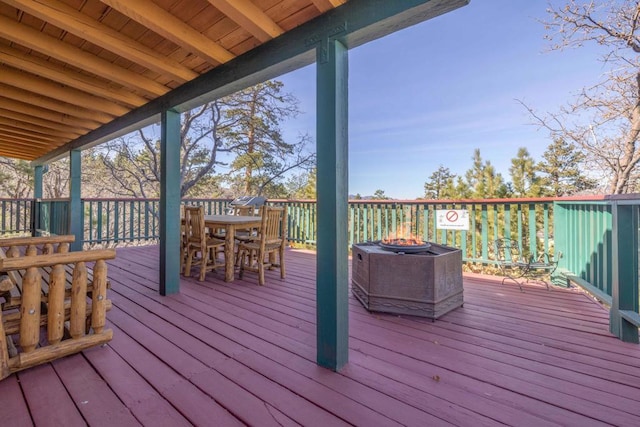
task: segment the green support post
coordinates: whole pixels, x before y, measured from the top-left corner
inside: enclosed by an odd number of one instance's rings
[[[40,201],[43,196],[43,175],[44,171],[42,165],[38,165],[34,167],[34,199],[31,206],[31,230],[32,236],[36,236],[38,232],[42,227],[40,223],[41,219],[41,213],[39,212],[40,208]]]
[[[82,210],[81,189],[81,150],[72,150],[70,153],[70,192],[69,190],[70,199],[69,232],[75,236],[75,241],[70,244],[70,251],[78,251],[82,250],[83,243],[84,217]]]
[[[34,167],[34,199],[41,199],[43,196],[43,181],[44,165],[38,165]]]
[[[622,205],[614,201],[612,205],[613,223],[612,241],[613,245],[613,270],[612,293],[612,304],[610,312],[610,332],[626,342],[639,343],[638,329],[635,325],[626,320],[620,315],[620,311],[630,311],[638,314],[638,206]]]
[[[317,50],[317,220],[318,224],[317,251],[317,363],[321,366],[337,371],[348,362],[348,228],[347,224],[348,202],[348,50],[341,42],[325,38]]]
[[[166,110],[161,113],[161,180],[160,209],[160,276],[159,291],[162,296],[179,292],[180,276],[180,176],[180,113],[173,110]]]

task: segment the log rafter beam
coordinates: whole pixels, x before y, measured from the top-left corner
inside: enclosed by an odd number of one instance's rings
[[[211,4],[259,40],[264,42],[283,34],[284,30],[259,8],[249,0],[208,0]]]
[[[100,126],[100,123],[93,121],[81,119],[57,112],[41,108],[35,105],[29,104],[19,101],[11,100],[0,95],[0,109],[8,110],[42,119],[48,120],[63,125],[76,127],[81,129],[90,130],[94,129]]]
[[[328,11],[329,10],[339,6],[345,3],[347,1],[345,0],[312,0],[314,4],[319,11],[323,13]]]
[[[165,38],[208,61],[217,64],[225,63],[233,59],[235,55],[214,41],[210,39],[149,0],[138,0],[134,1],[124,0],[99,0],[103,3],[108,5],[122,14],[136,21]]]
[[[115,65],[92,54],[27,26],[7,17],[0,15],[0,36],[20,45],[52,57],[106,79],[114,81],[123,86],[144,92],[155,97],[162,95],[170,90],[165,86],[134,72]]]
[[[85,92],[69,87],[62,86],[51,81],[43,78],[0,65],[0,75],[2,75],[2,82],[8,85],[13,86],[28,91],[44,94],[52,98],[82,107],[87,106],[94,110],[109,114],[113,116],[119,116],[127,113],[129,109],[116,103],[110,102],[95,96],[90,95]]]
[[[107,123],[112,120],[114,116],[103,112],[91,110],[70,103],[64,102],[23,89],[5,84],[0,83],[0,94],[5,97],[14,100],[26,103],[74,117],[94,121],[102,124]]]
[[[159,54],[140,43],[125,36],[119,32],[97,21],[69,6],[57,0],[49,0],[45,2],[26,0],[2,0],[3,2],[62,29],[94,44],[119,55],[158,73],[170,75],[177,80],[183,82],[195,78],[198,74],[178,62]]]
[[[45,145],[55,144],[59,144],[64,142],[64,138],[55,137],[43,134],[32,132],[25,132],[20,129],[13,127],[4,125],[0,125],[0,132],[2,132],[3,136],[15,138],[20,140],[29,141]]]
[[[54,129],[44,128],[38,125],[20,120],[7,117],[4,113],[0,113],[0,125],[4,125],[9,126],[20,128],[34,132],[48,134],[68,139],[78,138],[77,134],[61,131]]]
[[[0,46],[0,62],[25,71],[88,93],[89,94],[99,96],[134,107],[140,106],[146,103],[147,99],[133,93],[129,90],[122,88],[116,88],[108,84],[104,81],[96,79],[81,73],[72,71],[60,65],[54,64],[43,59],[28,55],[16,49],[6,46]]]

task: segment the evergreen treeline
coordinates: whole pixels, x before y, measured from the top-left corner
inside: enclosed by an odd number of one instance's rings
[[[496,172],[490,161],[483,161],[479,148],[473,154],[471,168],[462,176],[454,174],[446,167],[442,165],[432,173],[424,185],[425,192],[424,197],[428,199],[477,199],[543,197],[556,197],[580,194],[596,191],[598,182],[583,172],[584,154],[577,150],[575,146],[562,139],[555,139],[544,152],[542,161],[537,162],[532,158],[527,149],[523,147],[518,150],[516,157],[512,159],[509,171],[511,180],[506,182],[502,174]]]

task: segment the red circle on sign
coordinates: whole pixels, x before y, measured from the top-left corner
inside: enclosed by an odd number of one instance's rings
[[[458,218],[458,213],[454,211],[448,211],[446,214],[446,218],[449,222],[453,222],[457,220]]]

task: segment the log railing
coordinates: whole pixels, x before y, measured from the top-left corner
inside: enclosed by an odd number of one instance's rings
[[[115,249],[68,252],[68,246],[73,236],[56,236],[54,237],[1,239],[0,248],[8,248],[0,254],[0,272],[8,274],[13,287],[0,295],[5,301],[0,312],[0,379],[18,371],[68,355],[112,340],[112,331],[105,328],[107,310],[112,306],[107,297],[107,260],[115,258]],[[41,327],[46,327],[46,342],[40,341]],[[87,263],[94,263],[91,271],[87,268]]]

